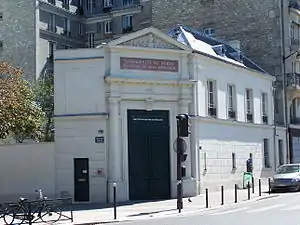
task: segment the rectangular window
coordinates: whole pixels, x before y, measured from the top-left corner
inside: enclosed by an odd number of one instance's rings
[[[261,100],[262,116],[262,118],[263,124],[268,124],[268,97],[267,93],[262,93]]]
[[[104,8],[111,7],[113,5],[113,1],[111,0],[103,0],[103,4]]]
[[[236,90],[235,85],[230,84],[229,86],[228,84],[227,90],[228,106],[228,110],[227,108],[228,114],[228,118],[233,119],[237,118],[236,117]]]
[[[246,120],[247,122],[251,122],[252,124],[253,120],[253,94],[252,89],[246,89]]]
[[[0,21],[3,21],[3,14],[4,13],[0,12]]]
[[[70,36],[70,20],[66,18],[64,20],[64,33],[66,36]]]
[[[232,153],[232,169],[236,169],[236,154],[234,153]]]
[[[69,10],[70,7],[69,0],[63,0],[62,3],[62,7],[65,9]]]
[[[212,80],[208,80],[207,83],[207,87],[208,105],[208,115],[211,116],[216,117],[217,113],[216,95],[216,81]]]
[[[123,16],[123,21],[122,25],[123,29],[130,28],[132,28],[132,15],[127,15]]]
[[[279,139],[281,140],[278,140],[278,149],[279,161],[279,165],[283,165],[284,163],[284,159],[283,144],[283,140]]]
[[[109,34],[112,33],[112,22],[110,21],[105,21],[104,24],[104,32],[105,34]]]
[[[133,5],[133,0],[123,0],[123,6],[129,6]]]
[[[94,36],[96,34],[92,33],[89,33],[88,36],[89,47],[88,45],[89,48],[94,48],[95,47]]]
[[[94,14],[95,12],[96,5],[96,1],[94,0],[88,0],[87,3],[87,10],[90,15]]]
[[[56,28],[55,15],[50,13],[49,16],[48,27],[48,31],[55,32],[56,32]]]
[[[101,31],[101,25],[103,25],[99,22],[98,24],[97,22],[97,33],[100,33]]]
[[[265,139],[267,138],[263,139],[263,147],[264,163],[264,167],[267,168],[271,168],[270,162],[269,147],[269,139]]]
[[[78,31],[79,35],[83,35],[83,26],[80,22],[78,25]]]
[[[2,51],[4,47],[3,41],[0,41],[0,51]]]

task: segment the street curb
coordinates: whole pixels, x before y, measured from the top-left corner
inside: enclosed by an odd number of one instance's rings
[[[276,194],[278,195],[271,195],[260,198],[255,201],[257,201],[264,200],[272,198],[280,197],[280,195]]]
[[[208,208],[201,208],[197,210],[189,212],[184,212],[184,210],[182,214],[165,215],[154,217],[141,218],[134,220],[130,220],[126,219],[122,220],[114,220],[99,222],[101,221],[95,222],[79,223],[75,223],[72,225],[92,225],[105,224],[118,223],[123,222],[123,223],[135,221],[137,222],[140,221],[155,219],[165,218],[176,217],[184,217],[190,215],[195,215],[200,213],[205,212],[212,210],[229,207],[242,204],[250,203],[273,198],[280,197],[280,195],[276,194],[278,195],[272,195],[260,197],[258,196],[253,198],[249,200],[243,200],[239,202],[235,203],[226,204],[226,205],[215,206]]]

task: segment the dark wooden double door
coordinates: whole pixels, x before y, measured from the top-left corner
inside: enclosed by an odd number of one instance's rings
[[[166,199],[170,199],[170,161],[169,116],[169,111],[155,111],[133,110],[128,110],[128,150],[129,172],[129,190],[130,200],[145,200]]]

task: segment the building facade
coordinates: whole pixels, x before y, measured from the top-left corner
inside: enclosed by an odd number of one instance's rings
[[[276,117],[276,121],[279,126],[283,125],[289,128],[290,140],[286,144],[290,150],[287,155],[288,159],[293,162],[299,162],[300,158],[294,158],[293,155],[300,155],[300,144],[294,136],[298,137],[299,121],[295,108],[298,108],[297,101],[297,93],[299,90],[299,75],[300,65],[297,54],[292,54],[299,49],[299,30],[300,2],[296,0],[280,0],[276,1],[272,0],[258,1],[243,1],[233,2],[229,0],[172,1],[166,1],[152,0],[152,25],[160,29],[167,31],[178,24],[183,24],[187,26],[192,27],[210,36],[221,40],[225,40],[235,48],[245,53],[245,55],[259,65],[270,74],[277,78],[277,82],[274,84],[276,88],[276,103],[275,107]]]
[[[86,201],[97,202],[112,201],[112,186],[116,183],[118,201],[133,200],[167,199],[176,197],[176,154],[173,148],[176,137],[176,114],[181,113],[191,114],[192,134],[186,139],[187,145],[186,176],[183,181],[184,189],[184,196],[193,196],[200,193],[202,188],[218,189],[222,184],[226,187],[232,188],[235,182],[242,185],[242,178],[246,168],[246,160],[251,156],[254,163],[254,176],[265,178],[272,174],[277,166],[285,162],[285,147],[279,143],[285,142],[285,128],[274,129],[273,122],[272,82],[273,78],[267,74],[250,68],[239,62],[229,59],[211,45],[200,42],[207,52],[199,52],[190,46],[192,34],[182,29],[176,40],[154,28],[148,28],[126,35],[94,49],[60,50],[55,51],[55,114],[56,140],[55,145],[56,195],[69,192],[77,202]],[[280,145],[280,152],[271,151],[275,146]]]
[[[53,73],[53,49],[82,48],[92,48],[104,41],[118,37],[123,34],[143,28],[150,22],[151,1],[127,0],[118,1],[114,2],[110,0],[32,0],[28,2],[21,0],[3,0],[0,4],[0,60],[4,60],[13,63],[13,65],[22,67],[25,71],[25,75],[28,80],[34,80],[41,76]]]

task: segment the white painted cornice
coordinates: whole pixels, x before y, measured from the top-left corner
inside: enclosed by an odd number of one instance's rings
[[[134,84],[135,85],[151,85],[164,86],[183,87],[192,87],[195,83],[195,81],[183,80],[178,81],[172,80],[173,81],[159,80],[152,80],[134,79],[129,78],[111,77],[105,77],[105,81],[108,83],[115,83],[123,85],[127,85],[126,84],[130,85]]]

